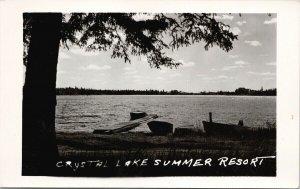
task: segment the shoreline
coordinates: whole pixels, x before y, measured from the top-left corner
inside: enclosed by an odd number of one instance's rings
[[[58,94],[55,96],[220,96],[237,97],[257,97],[277,97],[277,95],[238,95],[230,94],[231,95],[222,94],[224,95],[220,94]]]

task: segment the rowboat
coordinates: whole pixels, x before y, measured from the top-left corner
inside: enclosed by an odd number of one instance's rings
[[[258,137],[267,138],[276,138],[276,128],[274,127],[253,127],[245,126],[237,124],[238,125],[232,124],[226,124],[222,123],[212,122],[203,121],[203,126],[206,134],[211,135],[221,135],[239,137],[237,136],[244,137],[253,137],[260,138]]]
[[[246,126],[231,124],[220,123],[214,122],[212,122],[202,121],[205,132],[206,133],[210,135],[235,135],[239,133],[246,132],[251,128]]]
[[[152,122],[148,122],[147,124],[152,133],[156,135],[166,135],[173,132],[173,124],[167,122],[161,121],[150,121]]]
[[[147,116],[146,112],[138,111],[133,111],[135,112],[130,112],[130,120],[133,120],[145,117],[146,116]]]

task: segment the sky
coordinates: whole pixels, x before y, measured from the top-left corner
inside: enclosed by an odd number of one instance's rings
[[[123,59],[111,59],[111,51],[101,52],[87,52],[83,49],[72,47],[69,49],[60,48],[58,63],[57,87],[78,87],[98,89],[128,89],[143,90],[147,89],[166,90],[176,90],[188,92],[213,91],[233,91],[239,87],[243,87],[253,89],[265,89],[276,88],[276,29],[277,27],[276,14],[269,16],[266,14],[243,14],[240,16],[237,14],[218,14],[217,19],[231,26],[232,32],[238,35],[238,40],[233,41],[233,49],[228,52],[223,51],[217,46],[210,48],[206,51],[204,48],[204,43],[199,43],[173,51],[169,50],[165,51],[168,55],[176,60],[180,61],[182,65],[176,69],[163,68],[161,69],[150,68],[145,56],[131,56],[131,64],[125,63]]]

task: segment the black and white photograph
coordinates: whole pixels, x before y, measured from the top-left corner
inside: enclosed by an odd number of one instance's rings
[[[132,0],[125,1],[119,0],[98,2],[91,0],[85,2],[53,1],[38,2],[30,0],[23,2],[3,0],[0,4],[0,147],[0,187],[120,187],[225,188],[277,188],[295,187],[299,185],[299,109],[300,25],[299,2],[285,1],[247,1],[238,3],[234,1],[198,1],[168,0],[164,1]]]
[[[23,92],[23,128],[22,175],[29,175],[127,177],[138,176],[276,176],[276,13],[251,14],[173,13],[24,13],[24,64],[26,68]]]

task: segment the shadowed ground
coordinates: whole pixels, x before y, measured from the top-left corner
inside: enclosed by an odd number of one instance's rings
[[[250,165],[251,159],[263,156],[276,156],[276,139],[250,138],[227,137],[217,136],[169,136],[153,136],[143,133],[121,133],[110,135],[105,135],[86,133],[57,133],[57,140],[61,158],[56,166],[58,170],[57,176],[116,176],[120,177],[127,176],[276,176],[276,158],[264,159],[258,166],[259,161],[254,164],[257,166]],[[248,159],[245,165],[228,165],[229,160],[224,164],[220,165],[218,159],[223,157],[234,158],[246,160]],[[183,161],[193,159],[193,164],[189,165],[182,165]],[[202,166],[193,166],[196,159],[201,159]],[[204,159],[212,158],[211,164],[204,165]],[[172,164],[173,160],[181,161],[180,165]],[[160,160],[159,165],[154,166],[156,160]],[[164,161],[168,162],[168,160],[172,161],[167,165],[163,165]],[[145,164],[141,165],[143,159],[147,159]],[[129,166],[124,166],[127,161],[130,161]],[[71,165],[66,165],[67,161],[71,161]],[[132,164],[135,159],[136,164]],[[94,161],[93,163],[87,161]]]

